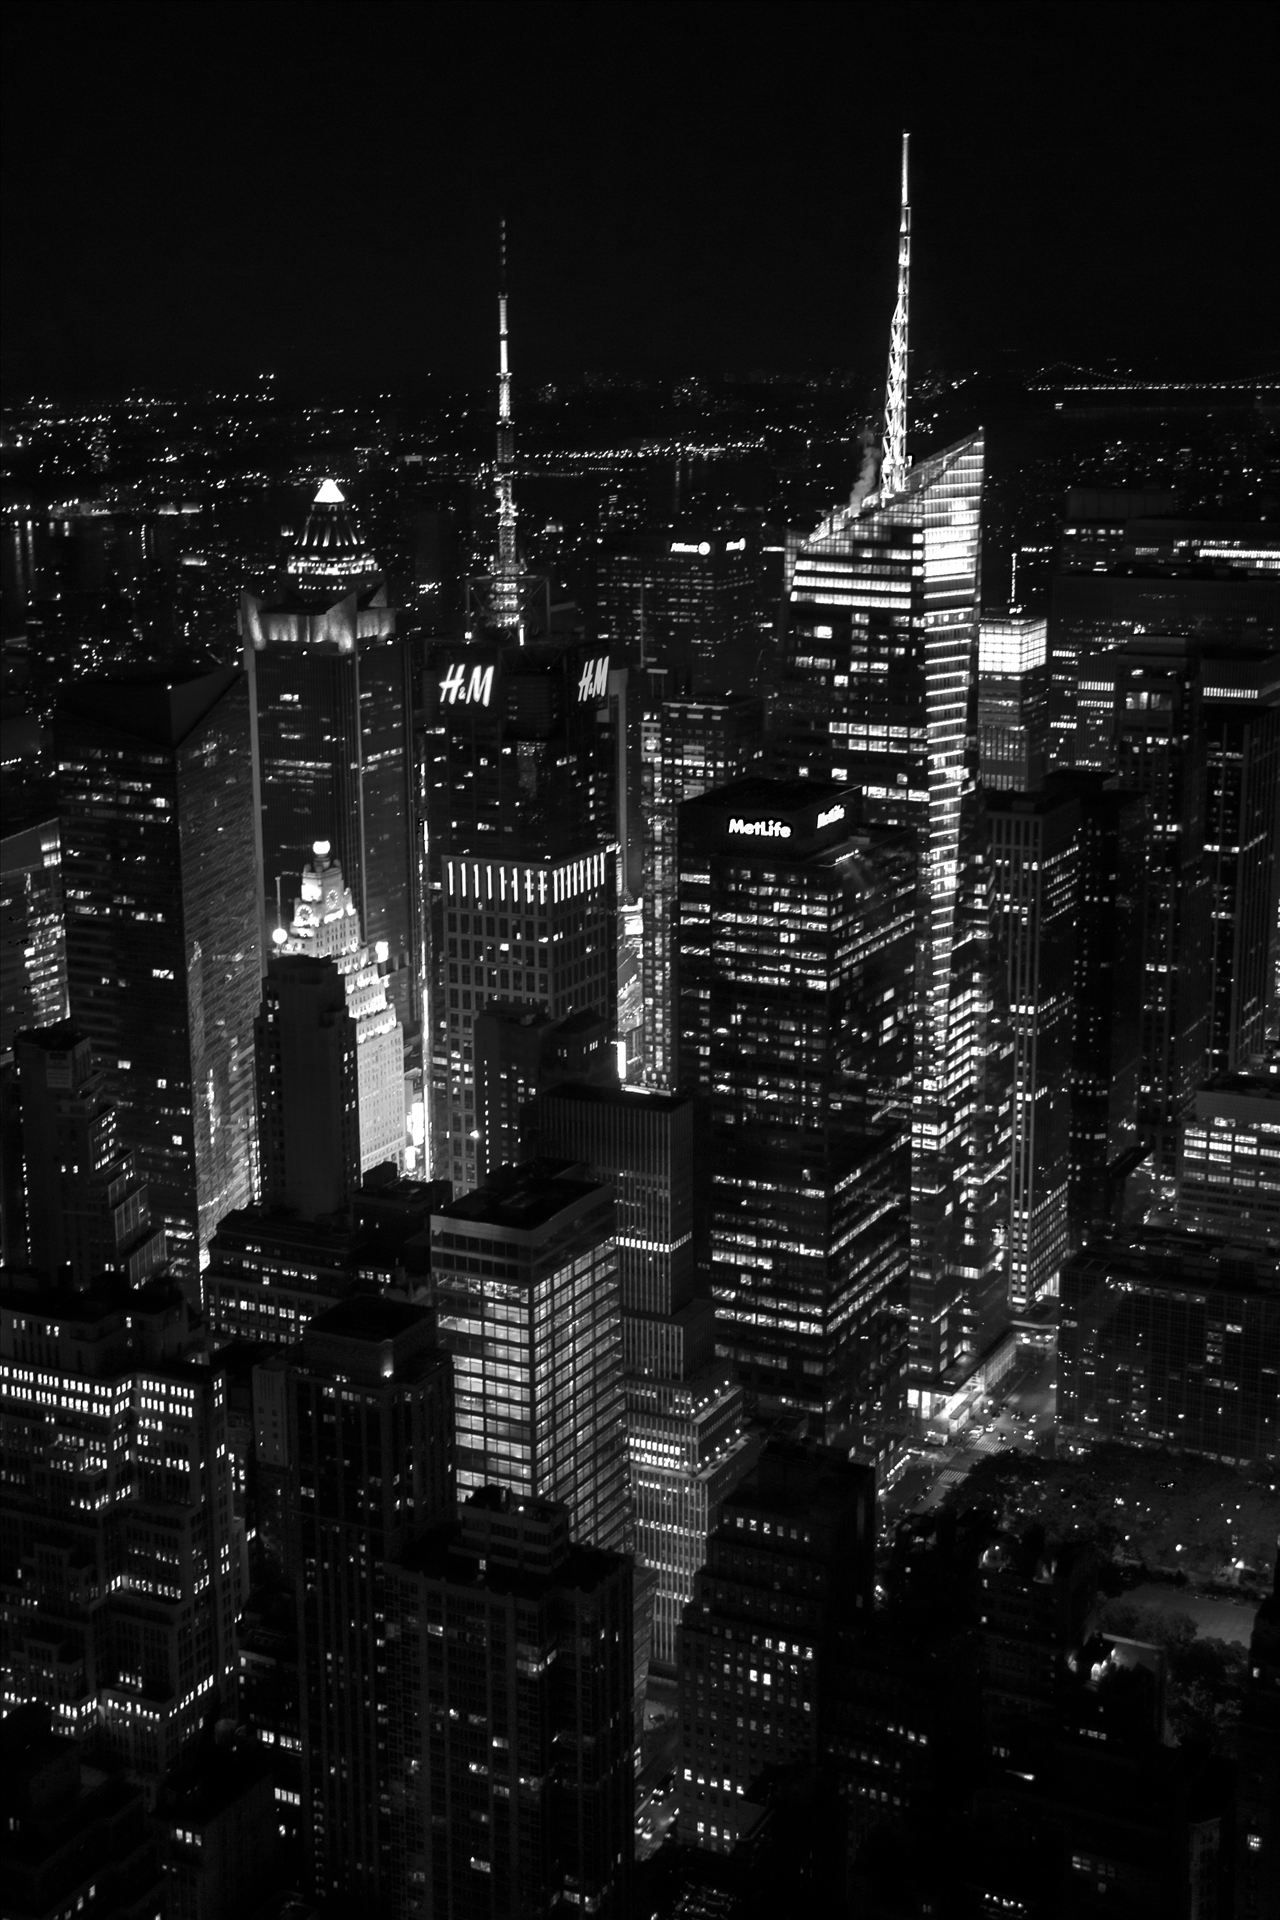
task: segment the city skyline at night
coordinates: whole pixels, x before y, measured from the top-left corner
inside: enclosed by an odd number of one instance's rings
[[[1280,347],[1263,287],[1266,139],[1260,8],[752,5],[22,5],[4,17],[5,329],[0,499],[0,1757],[9,1787],[0,1905],[23,1920],[1098,1920],[1272,1920],[1280,1904]]]

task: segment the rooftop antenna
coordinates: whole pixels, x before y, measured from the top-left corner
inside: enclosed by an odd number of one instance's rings
[[[902,137],[901,206],[900,214],[897,299],[893,318],[886,390],[885,423],[880,490],[882,498],[891,497],[905,488],[908,466],[906,454],[911,236],[909,185],[909,132],[904,130]]]
[[[514,446],[511,401],[511,377],[509,363],[506,224],[504,218],[500,223],[498,415],[495,484],[497,499],[497,546],[494,563],[493,606],[496,623],[501,630],[517,630],[523,643],[523,633],[520,618],[520,573],[516,541],[517,514],[514,499]]]

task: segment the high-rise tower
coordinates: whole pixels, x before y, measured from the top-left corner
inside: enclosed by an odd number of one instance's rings
[[[231,666],[213,671],[145,669],[67,687],[56,722],[67,913],[66,945],[71,1016],[102,1062],[118,1112],[120,1147],[134,1149],[177,1276],[193,1283],[221,1214],[246,1204],[252,1193],[255,1155],[253,1031],[260,991],[259,917],[254,876],[249,689],[244,675]]]
[[[905,150],[898,300],[891,346],[884,471],[877,492],[870,458],[849,502],[828,515],[811,537],[792,546],[784,662],[774,705],[775,768],[779,773],[862,788],[865,819],[913,822],[918,875],[912,1128],[909,1404],[925,1415],[997,1333],[1005,1291],[1003,1217],[1008,1176],[1007,1049],[994,1017],[980,808],[968,762],[980,591],[980,523],[985,451],[982,430],[908,469],[905,462],[907,301],[910,250]]]
[[[241,625],[253,713],[253,767],[264,946],[279,920],[282,890],[293,886],[318,837],[331,841],[350,887],[366,940],[388,943],[388,988],[403,1025],[417,1020],[416,901],[411,828],[411,710],[408,649],[373,556],[363,544],[340,487],[325,479],[288,561],[283,591],[268,598],[243,595]]]

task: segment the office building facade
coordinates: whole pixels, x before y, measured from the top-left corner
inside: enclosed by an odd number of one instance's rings
[[[152,672],[76,684],[66,690],[55,725],[67,910],[67,962],[71,1018],[96,1051],[118,1112],[122,1147],[134,1150],[158,1222],[165,1229],[173,1271],[192,1287],[220,1215],[252,1198],[256,1167],[253,1044],[262,966],[254,865],[249,686],[237,668],[205,672]]]
[[[602,648],[575,641],[516,642],[482,636],[467,644],[441,642],[429,647],[420,744],[423,893],[428,927],[427,1020],[430,1042],[429,1128],[432,1170],[462,1191],[475,1185],[488,1158],[482,1148],[476,1105],[474,1020],[491,1002],[518,1003],[556,1018],[592,1010],[616,1028],[618,934],[613,752],[599,712],[607,707],[609,662]]]
[[[629,1533],[623,1405],[621,1320],[612,1195],[606,1185],[573,1177],[563,1162],[531,1163],[507,1169],[431,1216],[431,1279],[441,1342],[451,1356],[455,1372],[458,1487],[463,1496],[495,1483],[523,1497],[561,1502],[570,1513],[573,1538],[614,1552],[627,1546]]]
[[[786,630],[772,717],[774,763],[781,772],[884,790],[884,763],[897,767],[896,781],[911,796],[917,872],[915,1052],[912,1066],[908,1404],[926,1418],[999,1332],[1006,1293],[1005,1209],[1008,1175],[1008,1048],[994,1015],[980,812],[967,761],[977,663],[981,509],[985,448],[981,432],[874,485],[874,468],[809,537],[789,543]]]
[[[309,1891],[354,1913],[377,1910],[391,1883],[391,1838],[386,1783],[390,1773],[387,1602],[388,1570],[413,1532],[451,1517],[454,1501],[451,1368],[436,1344],[428,1310],[367,1296],[336,1304],[313,1320],[281,1373],[285,1423],[280,1446],[287,1483],[288,1566],[296,1592],[300,1685],[304,1860]]]
[[[261,895],[261,939],[267,944],[317,839],[328,840],[350,887],[364,937],[373,946],[386,942],[388,990],[402,1024],[415,1026],[419,1005],[416,872],[413,839],[412,693],[409,651],[373,556],[363,544],[340,488],[325,480],[292,549],[279,593],[241,596],[241,638],[253,709],[253,786]]]
[[[457,1520],[419,1536],[387,1577],[387,1599],[392,1895],[395,1913],[424,1920],[446,1913],[458,1920],[520,1920],[525,1914],[582,1911],[620,1920],[632,1914],[633,1778],[631,1735],[631,1569],[625,1557],[573,1541],[567,1509],[489,1486],[461,1504]]]
[[[906,1264],[907,1110],[914,897],[911,849],[901,834],[860,833],[851,827],[852,794],[824,783],[758,780],[721,787],[683,804],[681,818],[677,975],[680,1015],[679,1075],[701,1107],[710,1190],[709,1233],[717,1349],[759,1403],[803,1412],[816,1436],[831,1438],[848,1423],[896,1403],[901,1383],[901,1306]]]

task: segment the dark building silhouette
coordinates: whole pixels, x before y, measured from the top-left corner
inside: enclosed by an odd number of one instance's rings
[[[390,1890],[391,1839],[385,1785],[390,1773],[387,1604],[388,1569],[415,1530],[450,1517],[454,1499],[451,1368],[435,1343],[432,1317],[422,1308],[366,1296],[332,1306],[305,1329],[300,1349],[282,1371],[289,1569],[294,1582],[297,1611],[305,1871],[311,1890],[353,1914],[376,1913]]]
[[[1278,1553],[1272,1591],[1257,1610],[1250,1644],[1249,1676],[1238,1729],[1238,1762],[1234,1836],[1234,1913],[1237,1920],[1264,1920],[1280,1906],[1280,1557]]]
[[[76,1291],[44,1284],[13,1283],[0,1294],[0,1357],[6,1382],[3,1410],[8,1548],[2,1584],[9,1700],[42,1702],[60,1729],[88,1736],[98,1751],[121,1761],[153,1797],[160,1778],[179,1761],[207,1718],[233,1704],[236,1672],[234,1625],[243,1593],[244,1543],[235,1518],[225,1379],[219,1367],[204,1362],[185,1296],[171,1282],[154,1280],[136,1289],[117,1279]]]
[[[54,1283],[85,1289],[99,1276],[119,1273],[135,1285],[165,1264],[164,1232],[152,1223],[148,1191],[137,1172],[135,1154],[120,1150],[116,1110],[106,1093],[106,1076],[94,1061],[92,1048],[67,1021],[18,1036],[16,1045],[25,1175],[26,1250],[24,1264]]]
[[[165,1920],[220,1920],[239,1911],[251,1911],[281,1885],[281,1849],[272,1772],[268,1751],[253,1738],[235,1738],[227,1728],[221,1739],[210,1740],[164,1780],[157,1809],[165,1890]]]
[[[138,1915],[160,1912],[164,1896],[155,1840],[142,1790],[120,1771],[87,1764],[81,1742],[50,1730],[48,1709],[32,1704],[13,1708],[0,1723],[0,1764],[6,1784],[7,1816],[0,1848],[0,1878],[6,1910],[16,1920],[61,1920],[67,1914]]]
[[[1146,1230],[1094,1241],[1069,1259],[1063,1271],[1058,1356],[1058,1430],[1072,1441],[1114,1439],[1197,1452],[1242,1464],[1273,1459],[1280,1441],[1280,1274],[1272,1253],[1175,1231]]]
[[[870,1468],[850,1463],[833,1450],[770,1440],[752,1471],[726,1499],[680,1633],[679,1831],[682,1842],[715,1852],[729,1852],[758,1816],[751,1789],[767,1767],[812,1763],[821,1756],[839,1633],[858,1612],[871,1612],[875,1516],[874,1476]]]
[[[388,1678],[392,1764],[388,1776],[395,1912],[406,1915],[449,1914],[459,1920],[520,1920],[528,1913],[582,1911],[629,1920],[633,1850],[631,1570],[626,1557],[573,1542],[566,1508],[487,1487],[462,1504],[457,1521],[417,1537],[387,1576]]]
[[[67,903],[67,966],[71,1017],[101,1060],[118,1113],[121,1145],[135,1153],[176,1274],[193,1287],[218,1219],[252,1196],[256,1153],[253,1077],[253,1027],[260,991],[261,953],[254,877],[249,686],[237,668],[155,671],[74,684],[65,690],[55,724]]]

